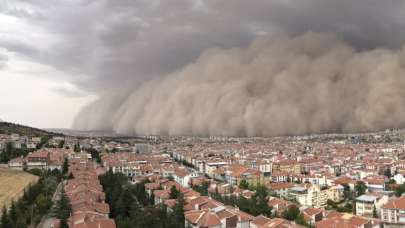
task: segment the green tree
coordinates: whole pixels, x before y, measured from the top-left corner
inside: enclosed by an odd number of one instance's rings
[[[329,199],[328,198],[327,203],[328,207],[331,209],[336,209],[337,207],[337,203]]]
[[[61,219],[60,220],[60,228],[69,228],[69,227],[68,223],[67,218],[63,218]]]
[[[396,188],[395,191],[395,195],[398,197],[402,196],[402,195],[405,191],[405,184],[402,184]]]
[[[16,228],[25,228],[29,226],[33,227],[37,225],[43,215],[47,213],[52,204],[51,200],[52,194],[55,190],[56,186],[52,182],[57,178],[53,175],[57,175],[55,172],[43,171],[37,183],[30,185],[25,189],[22,197],[16,202],[12,202],[9,211],[4,213],[3,220],[4,225],[0,226],[1,227],[7,228],[11,227]]]
[[[170,175],[166,178],[170,181],[174,181],[174,177],[171,175]]]
[[[388,177],[389,178],[391,178],[392,174],[391,173],[391,169],[389,168],[384,170],[384,175]]]
[[[250,211],[254,216],[261,214],[270,217],[272,216],[272,209],[268,204],[268,192],[267,188],[263,185],[257,185],[255,193],[252,198],[251,201],[251,207]]]
[[[304,214],[302,213],[300,213],[295,220],[296,224],[307,226],[308,226],[308,224],[304,217]]]
[[[97,150],[93,148],[88,148],[90,149],[85,149],[87,152],[91,154],[92,159],[98,163],[101,163],[102,160],[101,159],[99,151],[97,151]]]
[[[22,155],[23,154],[17,153],[17,152],[15,148],[14,149],[14,144],[11,142],[7,142],[4,149],[2,153],[0,153],[0,162],[2,163],[6,163],[12,159],[16,157],[18,157]]]
[[[360,181],[355,185],[355,187],[356,195],[358,196],[362,195],[366,192],[367,188],[366,184],[364,182]]]
[[[9,228],[13,227],[13,226],[8,215],[8,212],[5,206],[4,206],[2,210],[1,221],[1,228]]]
[[[180,193],[178,196],[177,201],[173,209],[173,217],[176,224],[175,228],[176,227],[184,227],[184,222],[185,220],[184,215],[185,211],[184,210],[185,202],[183,194]]]
[[[61,140],[58,145],[58,148],[63,148],[65,141],[63,140]]]
[[[248,189],[249,187],[249,183],[244,179],[242,179],[239,184],[239,188],[244,189]]]
[[[80,152],[81,151],[80,146],[77,142],[75,145],[74,143],[74,152]]]
[[[17,211],[16,206],[14,201],[12,201],[11,204],[8,214],[10,220],[13,227],[15,227],[17,219],[18,219]]]
[[[55,210],[55,214],[57,218],[61,220],[61,225],[62,227],[62,222],[67,221],[67,220],[70,216],[71,212],[71,207],[70,202],[65,193],[63,185],[62,184],[62,189],[60,195],[60,199],[57,201]],[[66,225],[68,224],[63,224]]]
[[[68,173],[69,165],[68,160],[69,159],[65,158],[62,166],[62,175],[66,176],[65,175]]]
[[[343,194],[344,192],[344,197],[345,199],[349,199],[352,198],[352,194],[350,188],[348,184],[343,184],[344,189]]]
[[[291,221],[296,220],[300,213],[299,209],[296,205],[292,205],[282,213],[282,216],[283,218]]]
[[[251,209],[251,208],[250,204],[251,206],[250,200],[242,196],[238,198],[240,199],[238,200],[237,205],[240,209],[241,210],[246,212],[249,213]]]
[[[373,211],[373,216],[374,218],[378,218],[378,215],[377,210],[375,205],[374,204]]]
[[[175,185],[173,185],[170,190],[169,197],[171,199],[177,199],[179,197],[180,193],[177,189]]]
[[[338,208],[336,210],[339,212],[352,213],[354,208],[355,208],[355,203],[353,204],[349,202],[347,203],[343,206],[336,207]]]
[[[36,204],[39,211],[39,213],[44,214],[49,210],[52,205],[52,202],[51,197],[45,197],[45,195],[41,193],[36,199]]]
[[[396,184],[396,181],[393,179],[389,179],[388,184]]]

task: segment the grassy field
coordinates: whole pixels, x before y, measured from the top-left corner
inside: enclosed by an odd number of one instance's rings
[[[35,183],[38,181],[38,177],[22,171],[13,170],[6,168],[0,168],[0,210],[4,205],[8,205],[12,199],[17,200],[22,194],[25,187],[31,183]]]

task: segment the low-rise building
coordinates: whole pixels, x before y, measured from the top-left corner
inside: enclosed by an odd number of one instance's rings
[[[308,186],[298,186],[290,188],[288,198],[294,199],[299,203],[304,206],[313,207],[317,208],[322,207],[326,205],[328,199],[337,202],[342,199],[342,194],[338,186],[325,187],[321,187],[317,185],[310,185]]]
[[[369,217],[373,217],[380,214],[380,212],[381,206],[388,202],[388,196],[381,194],[364,194],[356,198],[356,215],[364,216]]]
[[[25,169],[26,166],[26,162],[24,158],[22,157],[16,157],[18,158],[11,159],[8,163],[8,167],[12,169],[21,170]]]
[[[392,226],[393,227],[404,227],[405,225],[405,196],[402,196],[402,197],[391,199],[385,204],[382,206],[381,211],[381,218],[384,223],[388,227]]]

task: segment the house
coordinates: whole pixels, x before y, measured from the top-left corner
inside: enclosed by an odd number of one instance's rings
[[[293,187],[294,187],[294,185],[293,183],[285,182],[281,182],[277,183],[270,183],[266,186],[270,189],[270,192],[274,195],[276,195],[281,198],[284,198],[288,196],[288,190]]]
[[[8,162],[8,167],[12,169],[21,170],[25,169],[26,165],[26,162],[24,158],[22,157],[18,157],[13,159]]]
[[[208,210],[198,210],[194,211],[191,211],[185,212],[185,227],[200,228],[221,228],[221,221],[219,217],[214,211]]]
[[[292,203],[290,202],[285,200],[273,197],[270,197],[269,201],[268,202],[268,206],[270,206],[273,210],[273,214],[280,215],[290,206],[294,203]]]
[[[382,206],[381,211],[381,220],[387,225],[396,225],[397,227],[401,227],[405,226],[405,196],[402,196],[402,197],[391,199],[385,204]]]
[[[273,172],[271,176],[271,181],[275,183],[284,182],[293,182],[291,181],[293,178],[293,174],[288,172],[283,172],[275,171],[277,172]]]
[[[213,176],[215,170],[228,164],[228,163],[223,161],[219,161],[217,162],[206,162],[204,165],[204,169],[206,174],[211,177]]]
[[[375,192],[380,192],[385,190],[385,187],[386,177],[382,176],[369,176],[365,178],[364,177],[363,182],[366,183],[368,191]]]
[[[266,176],[271,174],[272,170],[272,163],[270,161],[266,160],[258,160],[256,165],[258,166],[260,172],[264,175]]]
[[[284,172],[289,173],[300,174],[301,172],[301,164],[296,161],[287,159],[286,159],[284,160],[283,160],[273,163],[272,168],[272,173],[277,172]]]
[[[74,179],[69,179],[64,187],[66,195],[69,199],[71,206],[71,215],[68,219],[69,227],[91,228],[95,227],[100,228],[115,228],[116,226],[114,220],[109,218],[109,214],[110,210],[109,206],[105,201],[105,194],[97,176],[96,170],[92,162],[88,161],[87,158],[84,159],[80,158],[71,158],[69,161],[69,171],[72,175]]]
[[[252,220],[251,225],[250,227],[253,228],[262,228],[263,226],[271,221],[271,219],[266,217],[262,215],[260,215],[256,217]]]
[[[352,214],[336,212],[337,211],[331,211],[326,214],[326,216],[323,220],[316,222],[315,227],[318,228],[341,228],[339,227],[346,228],[380,228],[381,224],[380,220],[376,219],[367,218],[353,215]]]
[[[401,173],[397,173],[397,175],[396,173],[392,179],[394,179],[396,183],[397,184],[401,184],[405,183],[405,178],[403,174]]]
[[[251,228],[302,228],[304,227],[296,224],[294,224],[292,223],[287,220],[280,218],[275,218],[271,219],[260,215],[256,217],[255,217],[253,221],[251,223]]]
[[[50,153],[47,151],[44,150],[40,151],[31,153],[26,157],[27,165],[27,169],[36,169],[34,168],[42,169],[46,169],[50,160]]]
[[[388,202],[388,195],[367,193],[360,196],[356,198],[356,215],[370,217],[376,216],[374,214],[380,215],[381,206]]]
[[[232,165],[227,167],[226,168],[224,174],[225,181],[230,184],[233,185],[239,185],[239,184],[242,180],[246,180],[250,185],[255,185],[258,183],[260,183],[261,173],[258,169],[249,168],[245,166],[239,165]]]
[[[309,208],[304,209],[302,212],[307,223],[311,225],[315,225],[315,223],[322,220],[324,216],[324,210],[319,208],[307,207]]]
[[[192,177],[191,173],[188,171],[186,167],[177,167],[179,168],[175,168],[173,175],[175,181],[180,184],[184,187],[189,187],[190,178]]]
[[[162,203],[166,200],[170,198],[170,190],[155,190],[154,192],[153,190],[154,199],[154,203],[157,204]]]
[[[306,185],[302,186],[298,186],[290,188],[288,198],[297,200],[298,203],[304,206],[313,207],[317,208],[322,207],[326,205],[328,199],[337,202],[341,200],[343,196],[339,187],[337,186],[325,187],[321,187],[318,185]]]

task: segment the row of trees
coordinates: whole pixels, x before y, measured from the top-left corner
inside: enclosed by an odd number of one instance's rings
[[[342,206],[338,203],[331,200],[327,200],[327,209],[331,210],[335,210],[339,212],[352,213],[354,209],[355,204],[353,204],[349,202],[346,203]]]
[[[25,228],[30,226],[34,226],[40,222],[42,216],[46,214],[52,206],[52,197],[55,190],[58,184],[58,175],[55,171],[53,172],[45,172],[41,173],[39,180],[36,184],[31,185],[25,189],[22,197],[17,201],[13,201],[8,210],[5,206],[2,210],[1,222],[0,227],[3,228]]]
[[[64,189],[63,184],[62,186],[60,195],[60,199],[58,200],[53,212],[56,218],[58,218],[60,221],[60,228],[69,228],[68,222],[67,222],[69,217],[70,217],[72,211],[70,201],[65,192]]]
[[[129,184],[127,177],[124,175],[119,173],[115,174],[110,171],[100,177],[100,181],[106,194],[106,201],[110,206],[111,209],[110,216],[115,219],[118,228],[139,228],[143,227],[156,228],[177,228],[184,227],[184,200],[183,195],[178,192],[170,193],[177,196],[177,203],[173,209],[173,212],[167,212],[167,209],[165,205],[153,205],[153,194],[149,197],[145,190],[145,184],[148,181],[133,185]]]
[[[54,214],[60,221],[60,228],[69,228],[68,223],[67,221],[72,211],[70,201],[65,192],[63,182],[62,183],[60,195],[60,198],[57,203],[55,208],[54,209]],[[65,158],[62,167],[62,171],[61,175],[64,180],[68,179],[72,179],[73,177],[72,173],[71,172],[68,176],[69,167],[69,163],[67,158]]]

